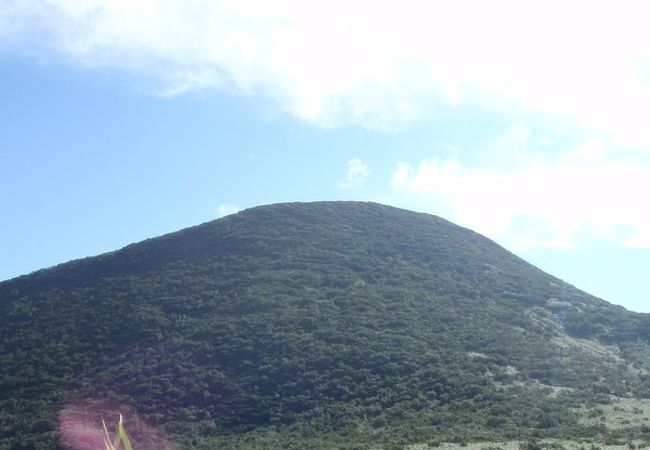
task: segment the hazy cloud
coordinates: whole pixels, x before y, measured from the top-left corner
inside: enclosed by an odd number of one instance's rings
[[[227,203],[223,203],[218,206],[216,211],[217,217],[221,217],[237,213],[242,209],[233,204]]]
[[[163,94],[176,95],[195,89],[224,89],[247,94],[262,92],[286,112],[320,125],[357,124],[372,127],[392,127],[435,112],[440,105],[469,105],[502,111],[535,111],[605,132],[622,145],[650,147],[645,118],[650,117],[650,29],[647,25],[648,7],[645,1],[591,2],[548,1],[539,3],[497,0],[492,2],[424,2],[413,0],[386,2],[334,0],[322,3],[282,0],[271,2],[252,0],[189,0],[181,2],[166,0],[7,0],[0,3],[0,36],[6,45],[54,54],[86,65],[116,67],[159,77]]]
[[[571,248],[582,239],[596,238],[607,240],[628,246],[650,248],[650,211],[642,206],[646,201],[650,181],[650,164],[646,162],[618,160],[603,141],[592,139],[566,153],[553,157],[531,151],[527,153],[518,149],[514,164],[486,166],[464,163],[455,156],[428,158],[415,163],[402,161],[393,170],[391,183],[392,201],[418,209],[436,213],[483,233],[512,248],[535,246]]]
[[[348,188],[362,185],[365,181],[367,177],[371,176],[371,171],[369,167],[360,159],[354,158],[347,163],[347,172],[345,178],[339,183],[339,187],[344,188]]]

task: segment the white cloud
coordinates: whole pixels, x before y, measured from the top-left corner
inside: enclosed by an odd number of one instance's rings
[[[533,110],[605,132],[622,145],[650,147],[645,119],[650,115],[650,30],[646,23],[650,7],[645,1],[591,2],[520,2],[516,0],[436,2],[409,1],[387,2],[336,0],[320,2],[241,0],[136,0],[9,0],[0,3],[0,39],[52,51],[83,64],[116,67],[152,74],[164,81],[162,91],[169,96],[196,89],[227,89],[245,93],[262,92],[297,117],[323,125],[358,124],[373,127],[395,126],[431,113],[442,105],[474,105],[506,111]]]
[[[464,163],[454,156],[444,158],[434,157],[423,160],[415,165],[409,162],[399,162],[392,174],[391,189],[393,202],[438,214],[476,230],[512,248],[536,246],[570,248],[582,240],[592,238],[605,239],[626,246],[650,248],[650,211],[644,207],[650,187],[650,164],[646,161],[622,161],[610,152],[602,140],[590,140],[561,156],[551,157],[532,152],[516,151],[517,163],[510,165],[477,166]]]
[[[344,188],[358,187],[364,183],[367,178],[371,175],[371,171],[369,167],[360,159],[354,158],[347,163],[347,172],[344,180],[339,183],[339,187]]]
[[[221,217],[237,213],[242,209],[233,204],[227,203],[223,203],[218,206],[216,211],[217,217]]]

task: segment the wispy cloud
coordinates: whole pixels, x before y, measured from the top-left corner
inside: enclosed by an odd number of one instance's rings
[[[601,140],[591,139],[568,151],[554,156],[530,150],[525,127],[518,126],[496,141],[488,151],[494,157],[491,165],[464,163],[457,156],[433,157],[416,162],[401,162],[393,170],[391,183],[392,201],[439,214],[483,233],[513,248],[536,246],[570,248],[582,240],[593,238],[603,239],[626,246],[650,248],[650,211],[642,206],[646,201],[648,181],[650,177],[650,162],[632,158],[625,160],[620,158]]]
[[[5,28],[4,45],[27,45],[83,64],[117,67],[159,77],[162,92],[170,96],[197,89],[229,89],[245,94],[260,92],[273,99],[279,107],[300,118],[320,125],[357,124],[372,127],[395,126],[429,114],[446,105],[470,105],[502,111],[534,111],[604,132],[622,145],[650,147],[645,118],[650,117],[650,30],[646,22],[648,7],[644,1],[597,2],[593,3],[554,1],[536,3],[498,0],[493,2],[424,2],[413,0],[395,2],[345,1],[315,2],[236,0],[190,0],[179,2],[164,0],[38,0],[0,2],[0,28]]]
[[[339,183],[339,187],[344,188],[348,188],[357,187],[363,184],[367,178],[371,175],[371,171],[368,165],[358,158],[355,158],[347,162],[347,170],[345,178]]]
[[[233,204],[229,203],[222,203],[217,207],[216,212],[217,217],[221,217],[237,213],[242,209]]]

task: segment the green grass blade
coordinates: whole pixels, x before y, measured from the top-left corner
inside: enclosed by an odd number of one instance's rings
[[[129,439],[126,433],[125,429],[123,425],[123,419],[121,414],[120,413],[120,418],[118,426],[118,435],[122,442],[125,448],[125,450],[132,450],[131,444]]]

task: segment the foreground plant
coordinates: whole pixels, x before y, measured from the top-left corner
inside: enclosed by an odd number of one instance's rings
[[[121,443],[125,450],[132,450],[131,444],[129,439],[126,433],[123,423],[123,418],[120,413],[119,418],[118,427],[115,438],[114,442],[111,441],[105,422],[102,418],[103,431],[104,443],[106,447],[106,450],[119,450]]]
[[[86,399],[69,403],[60,410],[58,416],[60,442],[62,447],[78,450],[131,450],[133,442],[138,450],[176,450],[176,446],[168,439],[161,428],[153,426],[134,409],[126,405],[111,404],[103,400]],[[112,418],[119,418],[119,423]],[[4,448],[1,442],[0,448]]]

